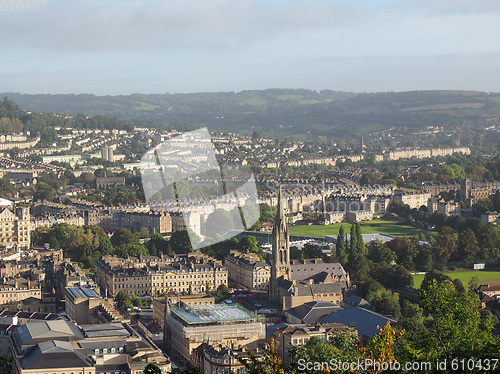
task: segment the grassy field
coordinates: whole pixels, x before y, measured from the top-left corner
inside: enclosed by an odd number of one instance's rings
[[[500,286],[500,272],[490,271],[467,271],[444,273],[454,279],[460,279],[466,288],[468,283],[474,276],[478,276],[479,283],[484,284],[488,284],[491,286]],[[425,276],[419,274],[414,276],[414,288],[419,289],[422,282]]]
[[[404,236],[411,237],[416,234],[420,236],[422,232],[427,238],[430,236],[436,236],[438,233],[414,227],[403,222],[395,218],[385,218],[383,219],[375,219],[370,221],[366,221],[361,223],[362,234],[368,234],[379,233],[394,236]],[[351,223],[340,223],[326,226],[319,225],[303,226],[289,226],[290,234],[295,235],[300,235],[322,237],[326,235],[337,235],[339,231],[340,225],[344,225],[344,229],[346,233],[350,232]]]

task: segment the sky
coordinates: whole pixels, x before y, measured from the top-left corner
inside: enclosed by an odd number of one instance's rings
[[[102,95],[236,91],[272,88],[303,88],[317,90],[326,89],[355,92],[403,91],[443,89],[456,89],[500,92],[500,0],[152,0],[0,0],[0,92],[41,93],[87,93]]]

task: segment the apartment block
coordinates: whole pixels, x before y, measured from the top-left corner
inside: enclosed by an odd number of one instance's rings
[[[109,296],[114,296],[123,290],[131,296],[133,292],[138,296],[154,296],[161,295],[169,291],[177,293],[187,292],[191,289],[195,293],[205,292],[208,288],[212,290],[223,284],[227,286],[228,272],[221,262],[200,253],[195,253],[187,255],[160,256],[162,257],[150,256],[120,258],[113,256],[105,256],[96,263],[96,282],[103,292],[107,292]]]
[[[232,251],[225,259],[225,264],[228,274],[228,278],[237,284],[249,289],[267,290],[269,283],[271,271],[271,266],[264,261],[261,261],[257,254],[253,253],[242,254],[236,251]]]
[[[143,338],[127,325],[119,323],[88,325],[79,326],[71,322],[60,320],[50,320],[52,321],[31,322],[12,328],[10,349],[14,357],[12,372],[16,374],[61,374],[65,373],[92,374],[142,374],[146,366],[151,363],[159,367],[161,373],[171,373],[171,363],[169,358],[163,354],[161,350],[150,341]]]
[[[19,277],[11,279],[3,279],[0,285],[0,309],[17,310],[21,304],[22,301],[32,297],[39,299],[41,299],[42,296],[40,283]]]
[[[408,192],[398,192],[393,196],[392,201],[396,202],[396,203],[409,205],[410,209],[419,209],[422,205],[427,207],[428,201],[431,197],[431,193],[425,192],[416,192],[412,193]]]
[[[167,319],[167,344],[171,350],[171,357],[182,363],[193,361],[195,354],[194,350],[204,343],[210,342],[212,346],[228,347],[232,346],[253,349],[261,347],[265,339],[265,320],[249,311],[238,305],[199,305],[186,308],[171,307]]]
[[[29,208],[25,207],[20,207],[13,209],[5,207],[2,207],[0,213],[0,246],[9,247],[20,250],[30,248],[31,239],[31,224]]]

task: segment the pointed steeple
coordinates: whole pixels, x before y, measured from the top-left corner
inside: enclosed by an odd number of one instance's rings
[[[271,300],[281,305],[281,302],[279,294],[279,283],[280,279],[289,280],[291,279],[289,246],[289,235],[284,208],[282,188],[280,184],[278,195],[277,211],[276,213],[272,235],[272,253],[271,276],[269,288],[269,295]]]
[[[273,236],[276,230],[283,230],[287,232],[288,234],[288,230],[286,224],[286,219],[283,201],[283,197],[282,188],[280,184],[278,194],[277,211],[275,217],[273,231]]]

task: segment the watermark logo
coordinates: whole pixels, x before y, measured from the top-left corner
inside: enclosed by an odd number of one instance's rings
[[[187,228],[193,249],[197,249],[223,241],[236,235],[249,228],[256,223],[260,215],[257,190],[253,174],[249,168],[239,165],[221,165],[217,162],[215,150],[207,128],[202,128],[170,139],[147,151],[141,159],[140,167],[144,191],[147,202],[153,209],[171,212],[177,212],[172,215],[173,230],[179,228],[181,223]]]

